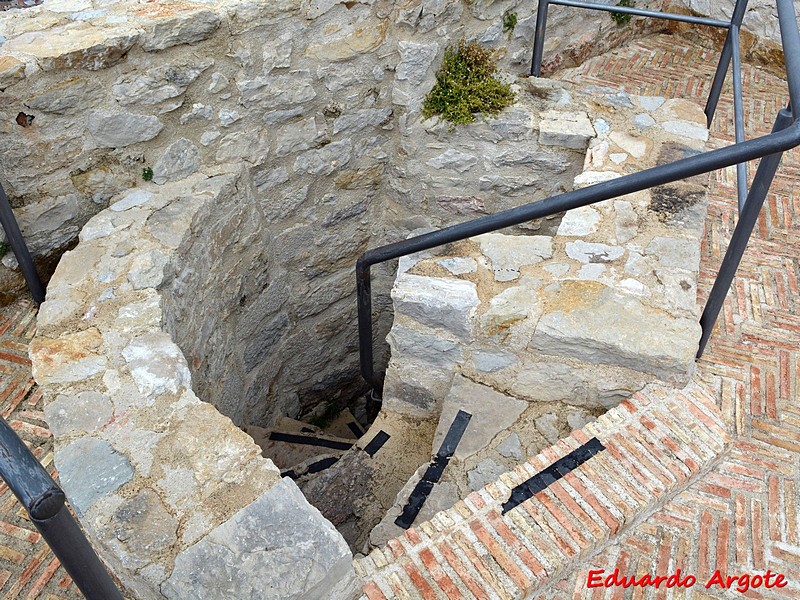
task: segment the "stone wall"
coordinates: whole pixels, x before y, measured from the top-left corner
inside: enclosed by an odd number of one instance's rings
[[[3,96],[0,136],[6,150],[0,159],[4,183],[34,254],[44,259],[69,248],[82,225],[118,192],[142,185],[144,169],[152,170],[153,185],[176,181],[203,167],[233,162],[248,166],[251,191],[247,213],[205,225],[222,239],[236,229],[235,219],[254,236],[241,258],[252,267],[227,281],[232,254],[211,264],[200,240],[187,247],[186,272],[176,274],[175,294],[167,296],[169,325],[189,360],[198,394],[220,407],[238,423],[268,424],[278,414],[296,415],[327,399],[354,392],[360,384],[355,359],[353,264],[365,247],[401,238],[420,226],[439,226],[481,212],[541,197],[570,184],[564,159],[547,157],[528,147],[529,155],[510,157],[508,143],[530,144],[522,133],[531,115],[512,109],[495,122],[464,135],[420,124],[419,108],[447,44],[465,36],[496,47],[509,74],[527,71],[534,21],[530,6],[513,1],[371,3],[238,1],[176,5],[49,1],[40,7],[0,14],[0,86]],[[595,32],[616,27],[611,20],[569,19],[563,10],[552,18],[550,52],[584,26]],[[376,308],[387,308],[392,264],[378,270]],[[452,164],[447,151],[482,158],[479,166]],[[519,15],[514,31],[503,32],[502,15],[509,10]],[[186,289],[205,289],[203,315],[196,314],[196,299]],[[389,329],[390,317],[384,314],[375,333],[380,341]]]

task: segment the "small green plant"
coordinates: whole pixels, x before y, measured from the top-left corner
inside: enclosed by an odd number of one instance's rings
[[[475,121],[475,114],[496,115],[504,108],[513,104],[516,99],[510,85],[498,81],[494,76],[497,69],[495,56],[492,51],[475,42],[468,43],[462,38],[455,47],[451,46],[446,49],[442,64],[436,76],[437,82],[423,103],[422,113],[425,118],[440,115],[454,126]]]
[[[506,11],[503,15],[503,32],[508,33],[508,39],[511,40],[513,33],[518,21],[518,17],[516,13]]]
[[[611,12],[610,14],[612,19],[620,26],[627,24],[631,21],[632,15],[627,13]],[[626,7],[635,7],[635,0],[620,0],[615,6]]]
[[[148,167],[146,167],[142,169],[142,177],[144,181],[152,181],[154,173],[153,172],[152,168]]]
[[[4,256],[9,252],[10,248],[9,244],[6,242],[0,242],[0,258],[4,257]]]

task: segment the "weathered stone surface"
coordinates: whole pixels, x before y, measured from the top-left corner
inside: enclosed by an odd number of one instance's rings
[[[452,368],[464,358],[460,345],[455,342],[443,339],[433,331],[423,332],[396,324],[389,333],[388,340],[394,356],[405,355],[411,357],[416,361],[421,361],[443,369]]]
[[[439,50],[439,44],[435,42],[428,44],[423,44],[406,41],[402,41],[398,44],[400,55],[400,61],[396,68],[396,78],[401,81],[406,80],[413,85],[419,85],[427,78],[429,70]]]
[[[397,280],[392,292],[396,313],[406,315],[427,326],[446,330],[460,337],[466,337],[470,333],[472,316],[479,302],[474,283],[468,281],[441,279],[404,274]]]
[[[248,108],[255,106],[263,108],[276,108],[282,106],[302,104],[313,100],[316,96],[309,71],[298,71],[285,75],[273,75],[260,77],[255,79],[238,82],[237,86],[240,92],[242,104]]]
[[[535,290],[522,286],[516,286],[505,289],[490,300],[488,309],[480,318],[481,325],[485,332],[490,335],[504,332],[515,323],[524,319],[531,313],[538,313],[540,309],[537,303],[537,295]]]
[[[586,113],[582,112],[571,113],[555,111],[547,111],[541,115],[539,127],[539,144],[550,146],[559,146],[581,150],[585,150],[590,139],[597,135]]]
[[[211,10],[198,10],[180,14],[161,19],[152,26],[145,26],[145,32],[142,36],[141,43],[144,50],[150,52],[161,50],[183,44],[194,44],[209,38],[220,26],[221,20],[218,14]]]
[[[96,501],[112,493],[131,480],[134,474],[128,459],[115,451],[109,442],[93,438],[82,438],[73,442],[55,454],[55,461],[61,483],[73,508],[79,516],[84,515]],[[92,469],[87,469],[87,465],[91,465]]]
[[[138,337],[133,340],[122,350],[122,354],[129,368],[132,376],[141,394],[150,400],[166,392],[177,393],[181,387],[190,387],[191,378],[180,350],[166,333],[155,333]]]
[[[114,212],[122,212],[141,205],[151,201],[154,197],[152,193],[145,190],[132,190],[125,193],[122,198],[109,206],[109,209]]]
[[[486,485],[498,480],[500,476],[508,470],[505,466],[501,465],[490,459],[479,462],[475,469],[467,472],[468,481],[470,488],[474,491],[478,491]]]
[[[464,434],[456,449],[454,457],[463,460],[489,445],[496,435],[513,424],[528,406],[527,402],[519,400],[498,392],[487,386],[473,382],[457,374],[453,380],[453,384],[443,404],[441,414],[433,442],[433,455],[441,444],[458,411],[462,410],[472,415]]]
[[[473,155],[461,152],[454,149],[449,149],[438,156],[427,161],[428,165],[436,169],[450,169],[458,172],[463,173],[473,167],[479,160]]]
[[[202,63],[182,63],[162,65],[148,70],[143,73],[120,78],[112,85],[112,92],[117,102],[123,105],[156,105],[166,100],[180,96],[212,63],[207,61]]]
[[[696,270],[699,268],[700,252],[698,245],[691,240],[685,238],[669,237],[656,237],[651,241],[644,254],[656,257],[661,266],[689,270]]]
[[[153,182],[162,185],[169,181],[177,181],[185,178],[197,171],[200,167],[200,150],[189,139],[181,138],[170,145],[163,154],[153,166]]]
[[[33,367],[33,375],[37,382],[42,385],[67,383],[86,379],[103,371],[107,364],[107,358],[98,351],[102,343],[102,338],[96,329],[90,329],[77,333],[64,335],[56,339],[42,338],[33,341],[30,352],[35,361]]]
[[[662,310],[651,308],[637,299],[617,292],[603,285],[592,282],[564,282],[552,292],[554,310],[543,314],[539,320],[531,344],[545,354],[570,356],[593,363],[613,363],[653,374],[667,381],[679,383],[687,379],[700,335],[699,325],[692,319],[673,316]],[[647,332],[646,336],[637,333]]]
[[[316,119],[312,116],[299,122],[293,122],[279,128],[276,134],[276,156],[281,157],[291,153],[306,150],[312,147],[318,140],[321,135],[316,123]]]
[[[299,171],[315,175],[327,175],[347,164],[350,160],[352,156],[353,145],[349,138],[341,141],[329,144],[319,149],[310,150],[298,156],[294,164],[295,171]]]
[[[87,128],[98,146],[105,148],[121,148],[135,143],[147,141],[156,137],[163,128],[163,125],[156,116],[146,116],[123,112],[108,112],[92,111],[87,116]]]
[[[127,278],[134,289],[154,288],[160,285],[164,279],[165,275],[165,268],[168,264],[168,259],[165,254],[158,250],[152,250],[148,252],[143,252],[135,257],[130,266],[130,269],[127,274]]]
[[[596,232],[602,218],[599,212],[594,208],[587,206],[568,211],[563,217],[558,229],[558,235],[563,236],[584,236]]]
[[[354,133],[362,130],[368,127],[374,127],[384,125],[388,122],[393,112],[391,108],[384,108],[382,109],[365,109],[357,111],[353,113],[343,115],[335,119],[333,130],[334,135],[341,132]]]
[[[592,263],[597,263],[612,262],[622,257],[625,252],[623,247],[597,243],[589,243],[581,240],[577,240],[566,244],[566,254],[571,258],[585,264]]]
[[[132,498],[124,501],[115,511],[109,523],[108,527],[112,529],[117,540],[122,543],[124,550],[145,563],[150,562],[156,554],[172,546],[177,540],[178,520],[169,513],[161,500],[156,493],[149,489],[144,489]]]
[[[535,264],[553,256],[552,238],[544,236],[510,236],[503,234],[484,234],[476,238],[479,242],[482,253],[490,260],[496,281],[511,281],[519,278],[521,266]]]
[[[88,80],[76,77],[57,83],[46,91],[29,100],[26,104],[33,110],[47,112],[54,114],[72,114],[89,109],[95,98],[96,88]],[[0,83],[3,77],[0,72]],[[2,68],[2,62],[0,62],[0,71]]]
[[[89,391],[79,393],[73,396],[61,395],[45,406],[45,417],[49,427],[54,436],[61,436],[83,432],[90,433],[107,424],[113,416],[113,407],[109,398],[98,392]]]
[[[208,600],[258,597],[279,600],[297,599],[320,600],[331,598],[349,599],[355,594],[357,586],[352,564],[352,555],[338,532],[308,503],[294,483],[285,479],[278,482],[266,493],[176,558],[174,572],[161,588],[167,598],[178,600],[189,597],[199,588]]]

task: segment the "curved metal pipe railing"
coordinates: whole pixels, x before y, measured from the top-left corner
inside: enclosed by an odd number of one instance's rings
[[[544,217],[735,165],[742,165],[751,160],[762,158],[750,189],[740,203],[740,217],[718,275],[700,320],[702,331],[697,357],[702,355],[784,152],[800,145],[800,120],[796,112],[800,101],[800,39],[792,0],[777,0],[790,100],[789,107],[778,112],[772,133],[757,139],[738,141],[733,145],[562,194],[366,251],[358,260],[356,266],[360,367],[362,376],[373,388],[372,397],[378,399],[382,393],[382,379],[376,376],[374,368],[371,289],[371,267],[386,261]],[[542,25],[537,24],[537,41],[544,33],[548,4],[577,5],[582,3],[563,0],[540,0],[539,5]],[[738,0],[733,16],[741,20],[747,0]],[[712,96],[720,74],[719,67],[712,88]],[[630,9],[631,14],[643,14],[637,9]],[[720,64],[725,62],[724,52]]]

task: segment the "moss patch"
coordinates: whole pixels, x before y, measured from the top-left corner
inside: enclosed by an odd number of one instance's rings
[[[436,76],[437,82],[424,101],[422,113],[426,119],[437,114],[454,125],[466,124],[475,121],[475,114],[496,115],[504,108],[513,104],[516,99],[510,85],[502,83],[493,76],[497,69],[495,53],[475,42],[468,43],[462,39],[456,47],[448,47],[445,51],[443,62]]]

